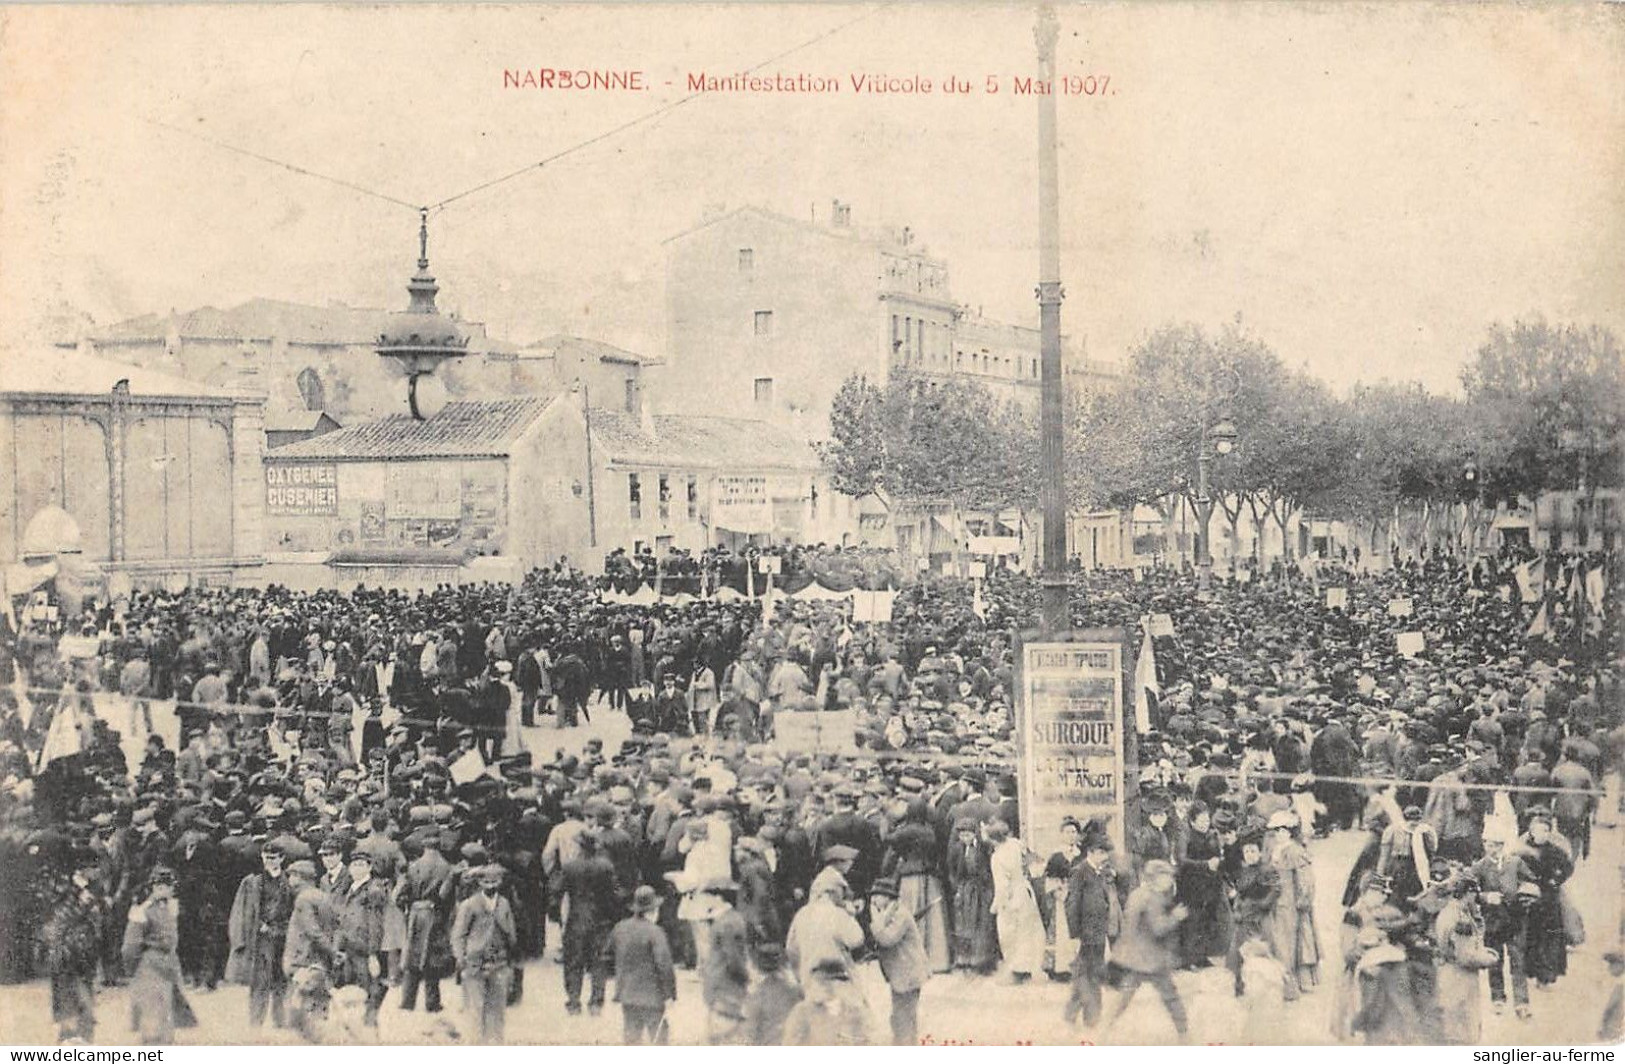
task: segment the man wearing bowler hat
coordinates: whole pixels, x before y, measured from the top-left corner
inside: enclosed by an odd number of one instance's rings
[[[619,922],[611,932],[607,950],[613,957],[616,984],[614,998],[623,1008],[623,1041],[630,1046],[646,1042],[666,1044],[667,1032],[664,1013],[668,1002],[676,999],[675,971],[666,935],[656,924],[661,899],[652,886],[639,885],[630,902],[631,915]]]

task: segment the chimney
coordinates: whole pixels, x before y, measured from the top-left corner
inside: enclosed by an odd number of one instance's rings
[[[647,436],[653,438],[657,435],[648,396],[639,375],[635,374],[629,381],[629,398],[634,404],[635,408],[632,412],[638,416],[640,430]]]

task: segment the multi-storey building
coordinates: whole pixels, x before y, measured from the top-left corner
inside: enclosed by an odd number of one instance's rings
[[[873,229],[854,224],[849,205],[836,201],[824,219],[797,220],[756,207],[714,213],[699,225],[667,240],[668,375],[663,390],[666,409],[749,411],[782,419],[812,438],[827,436],[830,404],[844,379],[856,373],[880,383],[899,370],[932,378],[967,377],[985,382],[995,395],[1037,411],[1039,390],[1039,330],[998,322],[967,310],[953,295],[947,262],[929,252],[909,228]],[[1070,356],[1069,379],[1094,388],[1116,380],[1111,368]]]

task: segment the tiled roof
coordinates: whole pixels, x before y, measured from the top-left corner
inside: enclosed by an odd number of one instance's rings
[[[552,398],[528,398],[511,400],[449,402],[435,417],[419,421],[406,414],[354,425],[282,447],[267,455],[273,459],[373,460],[464,457],[501,457],[509,454],[514,443],[548,407]]]
[[[655,464],[694,469],[715,468],[816,470],[822,465],[811,445],[785,429],[766,421],[693,415],[657,415],[653,417],[653,436],[646,432],[637,416],[623,411],[594,408],[590,414],[594,438],[612,460],[637,464]]]

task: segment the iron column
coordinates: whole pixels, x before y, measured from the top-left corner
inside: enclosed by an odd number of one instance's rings
[[[1038,79],[1044,89],[1038,97],[1039,215],[1040,273],[1037,295],[1040,306],[1041,355],[1041,407],[1042,505],[1044,528],[1042,562],[1042,622],[1045,634],[1054,635],[1070,629],[1067,580],[1064,391],[1060,325],[1060,312],[1063,293],[1060,277],[1060,252],[1055,65],[1058,24],[1052,3],[1042,4],[1034,32],[1038,53]]]

